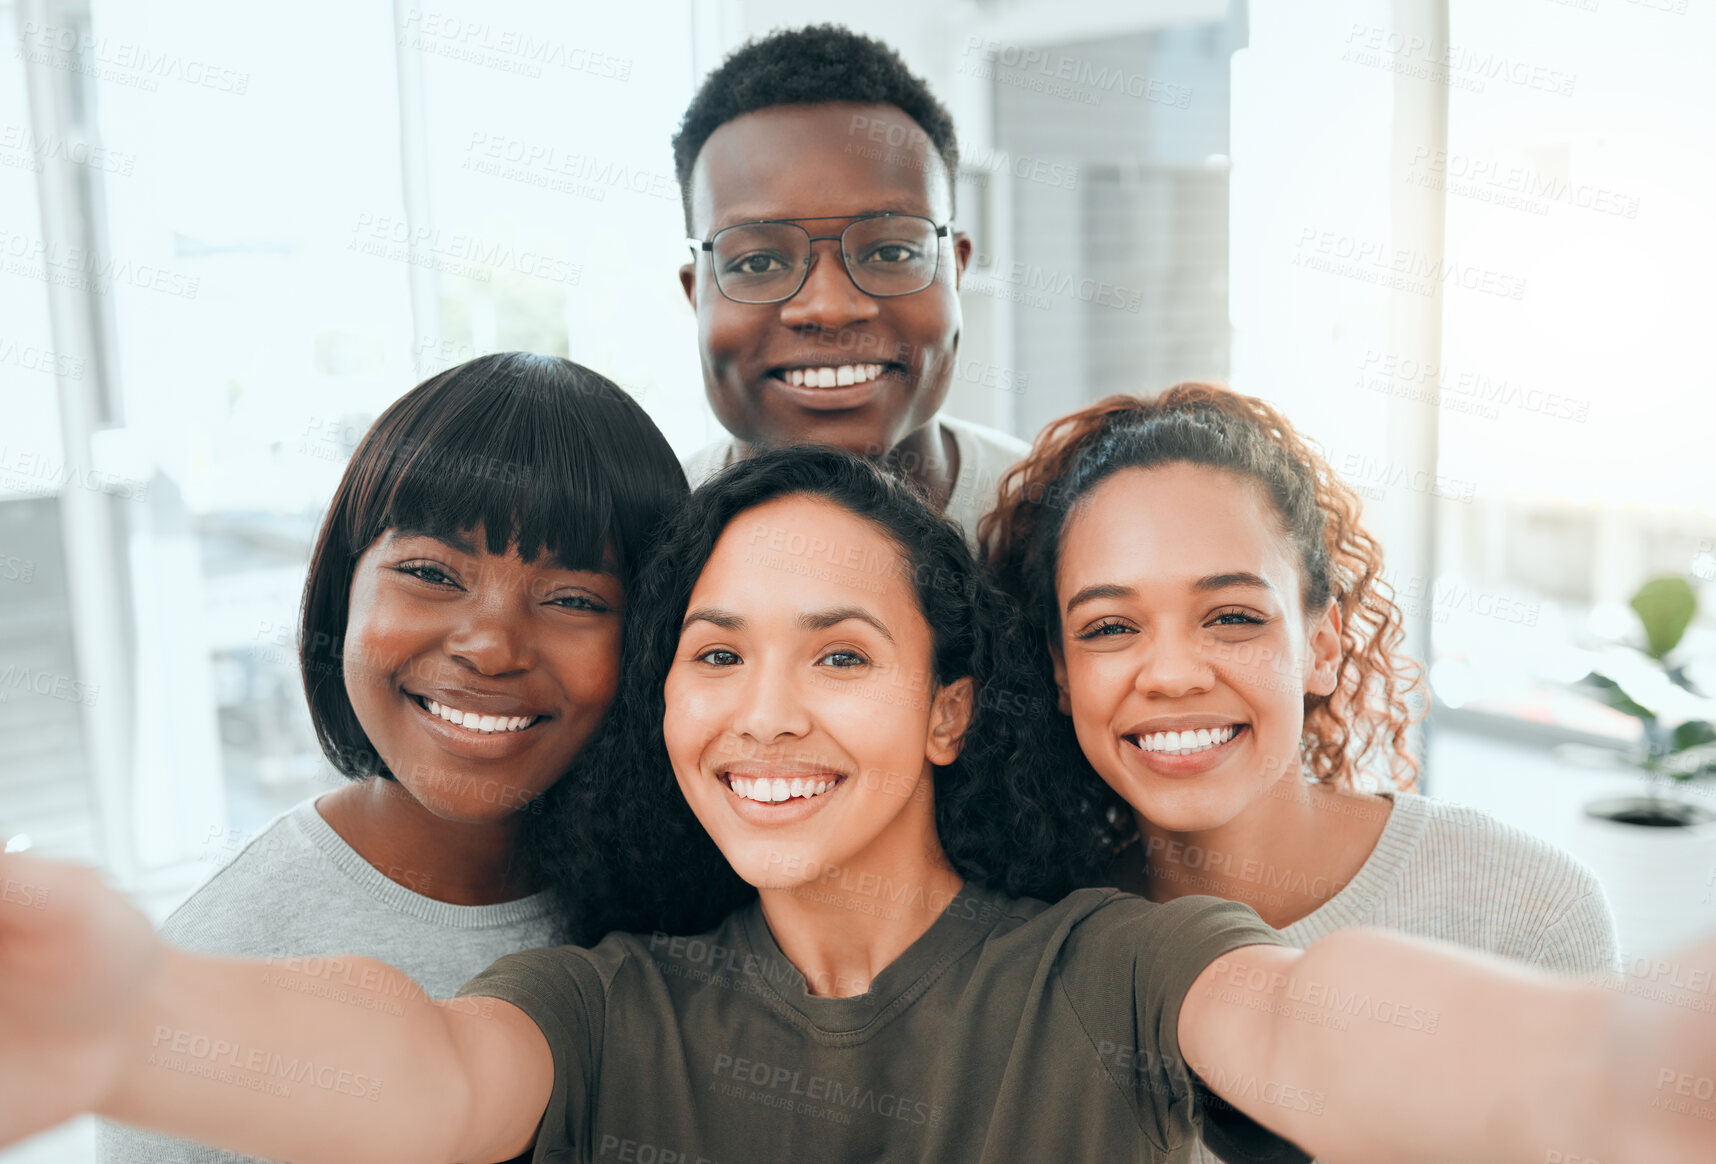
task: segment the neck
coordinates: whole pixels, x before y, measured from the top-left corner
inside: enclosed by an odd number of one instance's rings
[[[845,866],[827,866],[816,880],[784,888],[759,888],[759,897],[764,916],[782,952],[803,975],[812,995],[848,997],[868,992],[872,980],[930,928],[963,886],[963,880],[950,864],[937,841],[897,847],[897,852],[867,853]]]
[[[511,868],[520,819],[515,813],[490,822],[472,823],[447,821],[434,815],[394,781],[372,777],[320,797],[314,807],[335,832],[373,867],[393,881],[431,899],[457,905],[491,905],[526,897],[535,887],[525,883],[517,869]]]
[[[905,475],[923,489],[932,507],[939,513],[945,510],[959,473],[959,457],[957,445],[937,420],[932,419],[929,423],[910,433],[880,459],[882,464]],[[758,446],[739,440],[735,454],[739,459],[747,459],[758,451]]]
[[[889,467],[902,472],[922,488],[937,512],[944,512],[959,472],[958,449],[950,433],[945,432],[940,423],[932,419],[930,423],[909,434],[892,449],[884,461]]]
[[[1304,784],[1285,776],[1230,821],[1208,829],[1187,831],[1164,830],[1136,812],[1141,843],[1128,850],[1118,871],[1122,885],[1159,903],[1194,894],[1212,895],[1250,905],[1271,927],[1281,928],[1308,916],[1342,890],[1368,859],[1392,807],[1380,797],[1342,793],[1323,784]]]

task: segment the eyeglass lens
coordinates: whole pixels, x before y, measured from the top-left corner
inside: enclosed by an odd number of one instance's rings
[[[795,295],[807,276],[812,237],[803,227],[792,223],[750,223],[722,229],[712,240],[713,269],[721,292],[738,301],[758,303],[780,301]],[[929,286],[935,278],[939,254],[937,230],[929,220],[912,216],[894,215],[858,219],[847,226],[840,237],[843,260],[855,285],[868,294],[883,296],[908,294]]]

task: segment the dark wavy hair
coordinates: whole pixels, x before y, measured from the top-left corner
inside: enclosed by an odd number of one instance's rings
[[[952,117],[921,78],[911,72],[895,50],[880,41],[833,23],[776,31],[741,45],[705,78],[687,108],[672,143],[688,235],[694,231],[691,209],[692,174],[697,158],[709,137],[721,126],[745,114],[782,105],[831,103],[886,104],[900,109],[920,126],[946,167],[951,197],[957,179],[959,154]]]
[[[1360,499],[1280,412],[1263,401],[1214,385],[1187,381],[1152,397],[1112,396],[1051,423],[1038,436],[1030,453],[1003,475],[997,507],[979,522],[978,532],[993,579],[1020,602],[1033,627],[1043,668],[1050,665],[1042,644],[1061,635],[1055,577],[1066,523],[1081,499],[1118,471],[1177,463],[1195,464],[1238,474],[1259,483],[1276,511],[1300,569],[1303,607],[1314,612],[1333,600],[1341,614],[1341,654],[1333,695],[1305,694],[1301,750],[1305,769],[1314,780],[1351,789],[1368,764],[1377,764],[1402,791],[1416,783],[1417,762],[1408,748],[1408,729],[1418,716],[1411,699],[1422,690],[1420,666],[1402,653],[1403,621],[1383,574],[1382,547],[1362,525]],[[1112,816],[1119,844],[1133,821],[1128,812]]]
[[[796,446],[769,451],[725,469],[695,491],[666,527],[659,546],[638,579],[624,636],[622,678],[604,733],[574,762],[549,840],[548,867],[573,941],[588,943],[611,931],[697,933],[711,928],[758,892],[734,872],[680,794],[663,742],[664,684],[677,647],[691,592],[723,532],[742,514],[777,498],[800,495],[824,499],[875,525],[898,548],[901,576],[909,578],[934,642],[933,675],[938,686],[969,676],[976,687],[972,717],[958,758],[934,772],[935,821],[943,849],[959,874],[1012,895],[1054,899],[1096,876],[1095,845],[1079,823],[1090,819],[1089,795],[1068,782],[1036,738],[1057,719],[1013,602],[984,581],[957,524],[933,512],[913,487],[855,455],[825,446]]]
[[[348,779],[393,778],[363,730],[346,692],[343,659],[351,586],[358,559],[390,527],[444,538],[483,526],[488,552],[500,554],[513,544],[527,563],[542,553],[570,569],[601,570],[610,553],[626,594],[663,518],[689,491],[684,475],[666,439],[637,402],[607,378],[565,358],[509,351],[479,357],[424,380],[385,409],[361,439],[335,491],[311,556],[300,613],[299,656],[305,692],[315,733],[329,762]]]

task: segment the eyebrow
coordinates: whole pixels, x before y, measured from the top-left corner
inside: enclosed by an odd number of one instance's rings
[[[801,613],[796,620],[799,626],[812,631],[827,630],[844,621],[856,620],[872,625],[890,644],[894,641],[891,633],[881,620],[859,606],[841,606],[821,610]],[[681,634],[694,622],[706,621],[724,630],[736,632],[744,629],[747,624],[743,617],[732,612],[712,607],[703,607],[689,611],[682,624]]]
[[[459,553],[469,557],[476,557],[487,548],[483,546],[481,550],[469,539],[457,532],[436,532],[396,525],[391,531],[395,540],[421,538],[438,542]],[[605,556],[601,566],[595,567],[573,565],[557,554],[548,554],[546,564],[551,568],[576,573],[592,573],[604,575],[618,576],[617,563],[609,556]]]
[[[846,214],[825,216],[810,216],[807,220],[820,220],[830,222],[840,219],[854,219],[884,215],[910,215],[933,219],[933,214],[928,207],[917,207],[903,202],[884,204]],[[742,208],[738,211],[714,219],[715,224],[710,229],[711,236],[715,231],[731,226],[759,223],[790,221],[803,217]]]
[[[1254,589],[1274,594],[1276,589],[1264,578],[1251,572],[1238,571],[1206,576],[1196,579],[1191,588],[1200,594],[1235,588]],[[1134,588],[1115,584],[1097,584],[1081,588],[1066,604],[1065,613],[1069,614],[1078,606],[1091,601],[1116,598],[1137,598],[1137,592]]]

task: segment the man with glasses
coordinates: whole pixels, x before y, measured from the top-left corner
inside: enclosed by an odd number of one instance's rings
[[[680,271],[684,292],[696,311],[704,379],[710,405],[731,436],[693,455],[684,466],[693,484],[759,448],[798,443],[829,443],[897,466],[972,537],[977,520],[990,507],[1001,474],[1026,451],[1024,443],[1002,432],[939,414],[954,372],[961,322],[957,283],[971,256],[972,240],[952,225],[958,152],[950,115],[889,47],[835,25],[778,32],[741,47],[707,78],[688,108],[673,144],[692,258]]]

